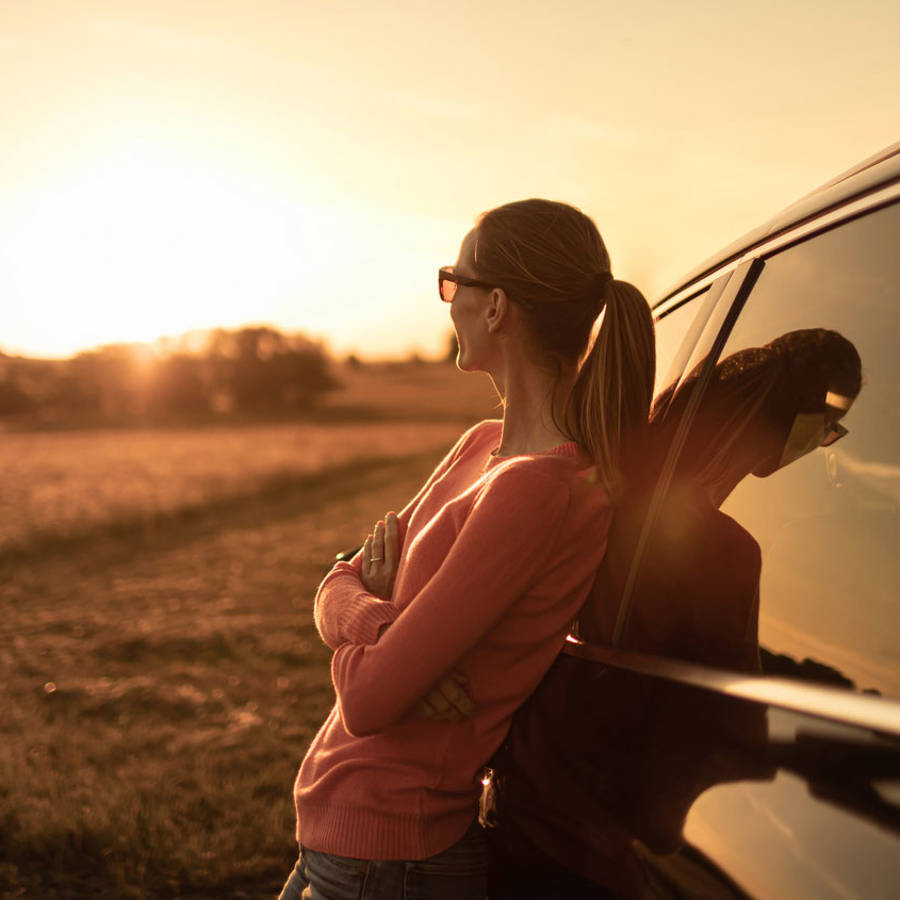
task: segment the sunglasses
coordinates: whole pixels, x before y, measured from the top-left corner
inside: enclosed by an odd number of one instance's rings
[[[448,266],[439,268],[439,293],[442,301],[448,303],[452,302],[458,286],[464,286],[488,288],[494,287],[494,285],[486,282],[466,277],[455,273],[452,266]]]
[[[825,436],[819,445],[821,447],[829,447],[845,436],[849,433],[848,429],[837,423],[835,423],[827,429]]]

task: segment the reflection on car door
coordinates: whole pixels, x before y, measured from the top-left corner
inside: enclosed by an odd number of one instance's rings
[[[835,333],[858,352],[864,376],[858,398],[832,392],[835,413],[822,422],[822,444],[839,434],[841,442],[820,447],[762,478],[746,478],[721,508],[754,536],[763,553],[759,594],[759,639],[763,673],[900,700],[900,331],[900,204],[874,211],[760,259],[758,277],[733,327],[713,339],[707,329],[691,357],[713,363],[797,332]],[[900,880],[899,746],[896,737],[799,713],[769,709],[767,757],[778,770],[774,779],[719,784],[704,793],[688,813],[684,835],[752,895],[802,897],[895,896]]]

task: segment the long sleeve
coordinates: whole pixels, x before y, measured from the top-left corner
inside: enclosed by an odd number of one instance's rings
[[[314,622],[325,644],[335,650],[345,643],[358,644],[375,644],[381,626],[393,622],[400,612],[393,604],[366,591],[361,580],[361,556],[359,552],[349,563],[340,562],[333,567],[319,586],[314,603]],[[447,473],[478,426],[465,432],[436,468],[416,495],[399,514],[399,537],[402,546],[412,513],[434,483]]]
[[[314,620],[319,633],[326,645],[335,650],[345,643],[360,644],[373,644],[377,641],[379,629],[383,625],[392,623],[399,614],[399,608],[389,601],[381,599],[366,591],[361,582],[359,554],[350,562],[338,562],[319,586],[314,607]]]
[[[449,551],[439,568],[377,643],[370,646],[343,644],[332,659],[332,676],[345,729],[358,736],[375,733],[395,722],[495,626],[507,610],[546,572],[569,505],[570,491],[565,482],[523,466],[510,466],[482,485]]]

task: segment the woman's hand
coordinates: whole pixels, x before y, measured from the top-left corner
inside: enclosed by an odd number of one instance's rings
[[[468,692],[468,680],[465,675],[457,670],[453,670],[428,692],[424,698],[417,703],[415,709],[418,714],[427,718],[446,721],[459,721],[474,714],[476,706]]]
[[[399,525],[396,513],[390,512],[375,525],[374,532],[367,537],[362,550],[361,580],[367,591],[386,600],[391,598],[400,555]],[[453,670],[433,687],[416,705],[415,709],[418,714],[426,718],[445,721],[459,721],[474,714],[476,707],[468,692],[468,678],[457,670]],[[379,628],[378,638],[390,627],[388,623]]]
[[[386,600],[391,598],[400,556],[399,525],[395,512],[388,512],[384,520],[379,520],[375,527],[374,532],[367,537],[362,550],[362,561],[361,580],[366,590],[376,596]]]

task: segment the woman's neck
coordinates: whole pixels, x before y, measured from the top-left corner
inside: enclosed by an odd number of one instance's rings
[[[504,402],[503,426],[501,440],[496,456],[509,456],[547,451],[572,439],[560,429],[564,421],[563,412],[574,378],[557,377],[532,365],[507,371],[501,383],[495,380]]]

